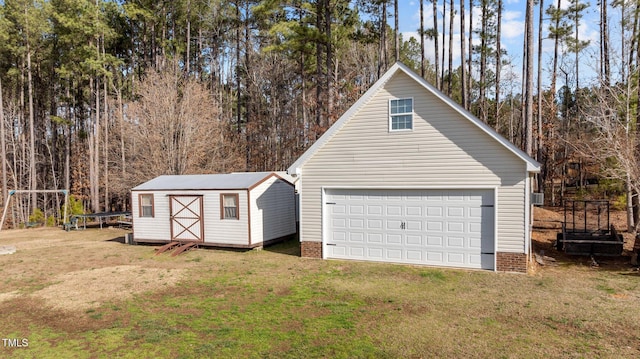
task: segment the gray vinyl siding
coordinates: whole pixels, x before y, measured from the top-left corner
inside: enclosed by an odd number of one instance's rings
[[[302,165],[301,184],[301,241],[321,241],[322,206],[321,201],[322,187],[385,187],[440,188],[473,187],[497,188],[497,200],[496,207],[498,251],[521,253],[525,251],[525,202],[527,169],[524,161],[402,72],[398,72],[369,101],[361,107],[327,143]],[[414,113],[413,130],[408,132],[389,132],[389,99],[413,98]]]
[[[256,244],[294,234],[296,230],[295,225],[295,208],[294,187],[278,178],[274,176],[254,188],[250,191],[251,213],[251,244]]]

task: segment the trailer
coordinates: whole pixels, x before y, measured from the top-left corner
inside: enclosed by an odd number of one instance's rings
[[[609,201],[601,200],[569,200],[564,202],[564,221],[562,227],[562,232],[557,234],[556,246],[558,250],[563,250],[566,254],[573,255],[612,256],[618,256],[622,254],[624,241],[622,234],[618,233],[614,225],[610,223],[610,205]]]

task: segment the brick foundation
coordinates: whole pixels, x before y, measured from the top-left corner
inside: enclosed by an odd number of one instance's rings
[[[524,253],[518,253],[498,252],[496,258],[497,271],[510,272],[516,272],[527,273],[527,262],[528,256]]]
[[[301,257],[314,258],[322,258],[322,243],[318,242],[302,241],[301,244]]]

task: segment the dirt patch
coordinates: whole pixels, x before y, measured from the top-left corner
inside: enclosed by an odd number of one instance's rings
[[[0,294],[0,303],[4,302],[5,301],[13,299],[19,296],[19,293],[16,291],[11,291],[13,292],[1,293]]]
[[[128,265],[116,266],[79,271],[62,274],[56,278],[56,283],[33,293],[33,296],[45,299],[48,305],[58,309],[71,310],[85,310],[99,306],[105,302],[116,299],[120,300],[129,298],[134,294],[159,289],[166,286],[172,286],[181,279],[183,270],[178,269],[144,268],[140,266]]]
[[[563,214],[556,211],[547,209],[540,207],[534,207],[533,214],[534,221],[533,225],[534,229],[561,229],[564,218]]]

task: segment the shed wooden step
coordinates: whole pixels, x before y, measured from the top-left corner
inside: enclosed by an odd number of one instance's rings
[[[190,243],[183,244],[175,249],[171,255],[172,256],[176,256],[180,254],[193,248],[197,248],[197,243],[195,242],[188,242]]]
[[[155,249],[156,251],[156,255],[158,255],[167,251],[169,251],[180,244],[180,242],[176,242],[172,241],[160,247]]]

